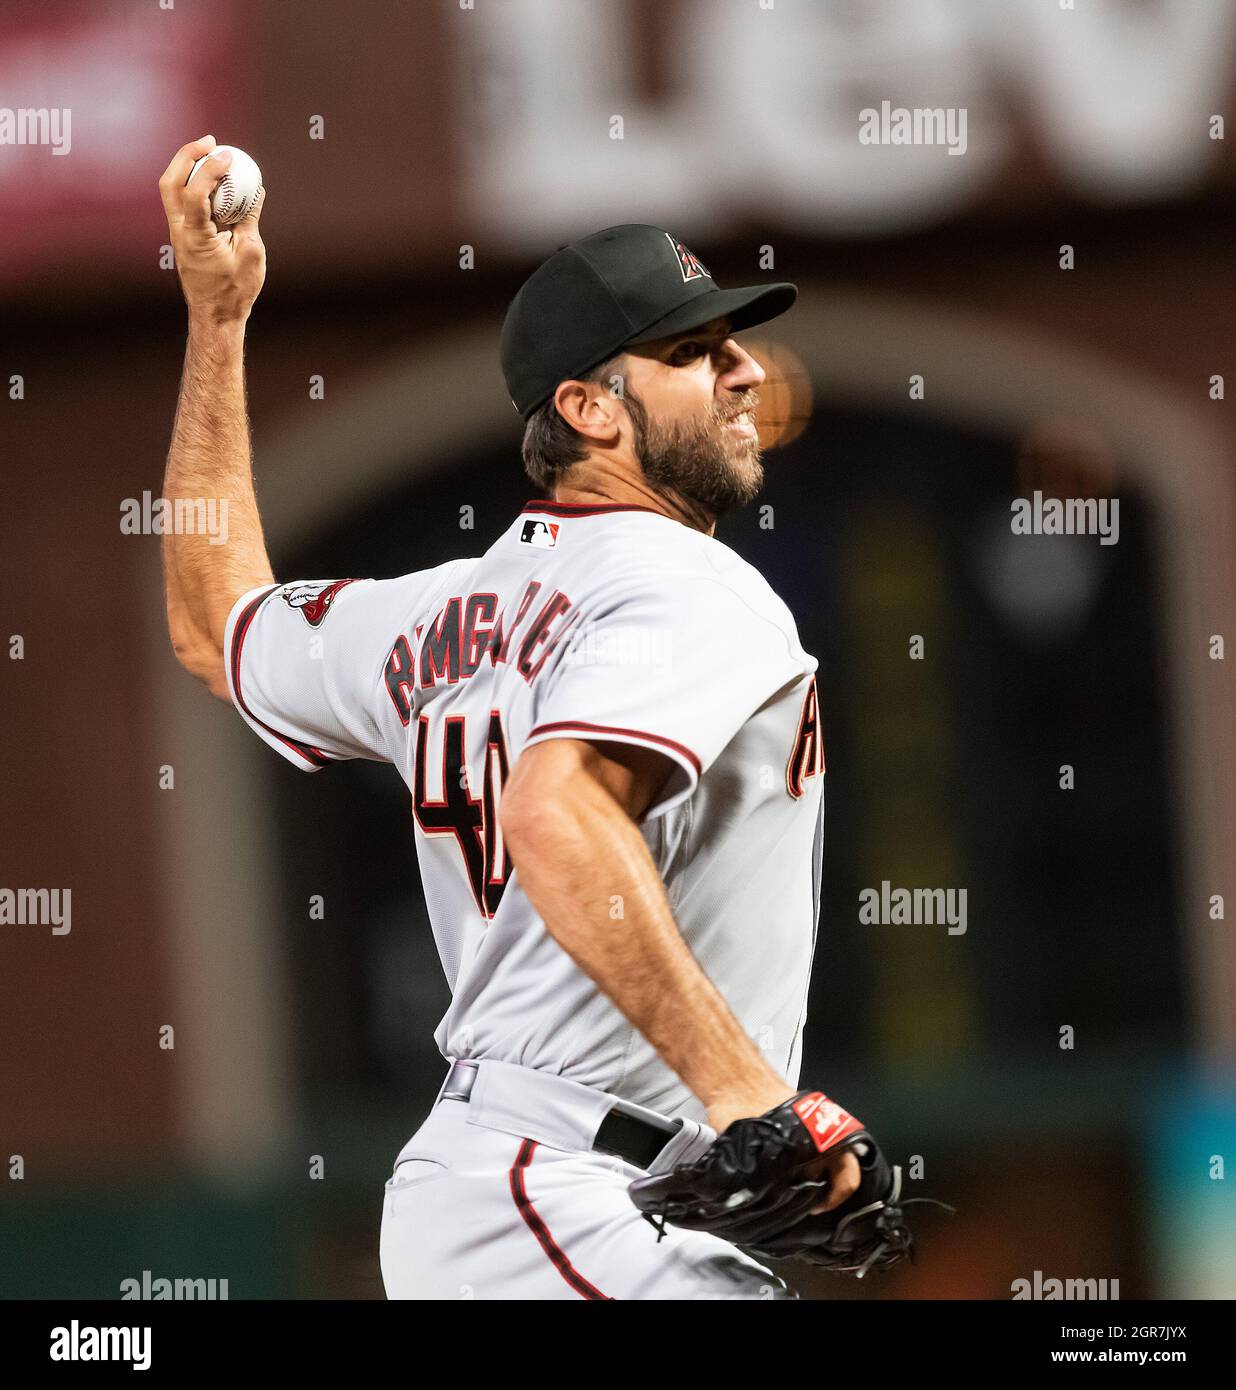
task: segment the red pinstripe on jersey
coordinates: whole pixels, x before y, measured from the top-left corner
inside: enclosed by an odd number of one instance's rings
[[[698,756],[689,748],[671,739],[641,730],[612,726],[606,726],[578,721],[558,721],[537,725],[528,736],[528,741],[544,733],[563,731],[579,732],[584,735],[627,737],[673,749],[688,761],[699,776],[702,771],[702,765]]]

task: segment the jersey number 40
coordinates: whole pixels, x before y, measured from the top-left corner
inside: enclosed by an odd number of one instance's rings
[[[426,768],[430,736],[428,715],[419,717],[415,756],[414,811],[418,825],[426,835],[454,835],[462,854],[466,873],[476,903],[486,920],[494,917],[513,867],[503,845],[498,815],[501,794],[509,773],[507,749],[499,710],[489,714],[480,796],[473,793],[467,759],[467,716],[446,716],[441,734],[441,800],[428,799]]]

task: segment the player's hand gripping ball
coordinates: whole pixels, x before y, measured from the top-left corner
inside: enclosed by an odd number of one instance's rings
[[[207,158],[226,152],[232,156],[230,166],[211,195],[212,220],[220,227],[230,226],[246,217],[254,208],[262,192],[262,176],[258,165],[246,152],[230,145],[218,145],[210,154],[195,161],[189,173],[190,180]]]
[[[628,1189],[634,1203],[663,1232],[665,1223],[714,1234],[768,1258],[795,1258],[861,1279],[869,1270],[891,1267],[912,1253],[912,1240],[903,1208],[933,1199],[901,1197],[901,1168],[888,1165],[871,1135],[847,1112],[819,1092],[804,1091],[763,1115],[734,1121],[695,1163],[679,1165],[669,1172],[635,1180]],[[821,1155],[846,1149],[857,1157],[862,1176],[858,1190],[830,1212],[815,1211],[828,1180],[821,1173]]]
[[[191,318],[208,326],[244,322],[261,290],[265,275],[265,252],[259,225],[266,199],[257,165],[244,153],[232,147],[216,147],[213,136],[205,135],[180,147],[158,181],[176,266]]]

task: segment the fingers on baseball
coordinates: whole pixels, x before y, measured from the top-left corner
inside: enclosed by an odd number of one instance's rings
[[[182,212],[186,225],[196,229],[208,231],[217,230],[212,219],[212,195],[233,161],[231,151],[211,156],[191,177],[182,191]]]
[[[234,225],[233,230],[243,238],[258,235],[258,226],[266,195],[266,190],[264,184],[260,189],[256,200],[250,211]]]
[[[216,140],[211,134],[182,146],[175,154],[159,180],[160,192],[167,212],[180,211],[180,197],[195,161],[215,148]]]
[[[233,160],[232,150],[220,150],[211,154],[199,168],[188,177],[185,185],[187,192],[194,193],[204,190],[208,195],[228,171]]]

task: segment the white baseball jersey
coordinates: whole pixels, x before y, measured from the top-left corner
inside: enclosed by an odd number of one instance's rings
[[[237,709],[264,740],[305,771],[354,757],[390,761],[411,791],[416,847],[427,906],[453,1000],[434,1037],[445,1057],[491,1058],[565,1076],[668,1114],[702,1118],[702,1107],[644,1039],[546,931],[504,849],[498,816],[503,784],[523,749],[548,739],[571,738],[642,745],[658,750],[675,764],[663,792],[640,825],[684,937],[701,965],[775,1069],[796,1085],[811,961],[820,904],[823,751],[813,658],[802,649],[791,613],[758,572],[722,543],[642,506],[529,503],[487,553],[393,579],[290,583],[251,591],[234,605],[226,635],[228,682]]]

